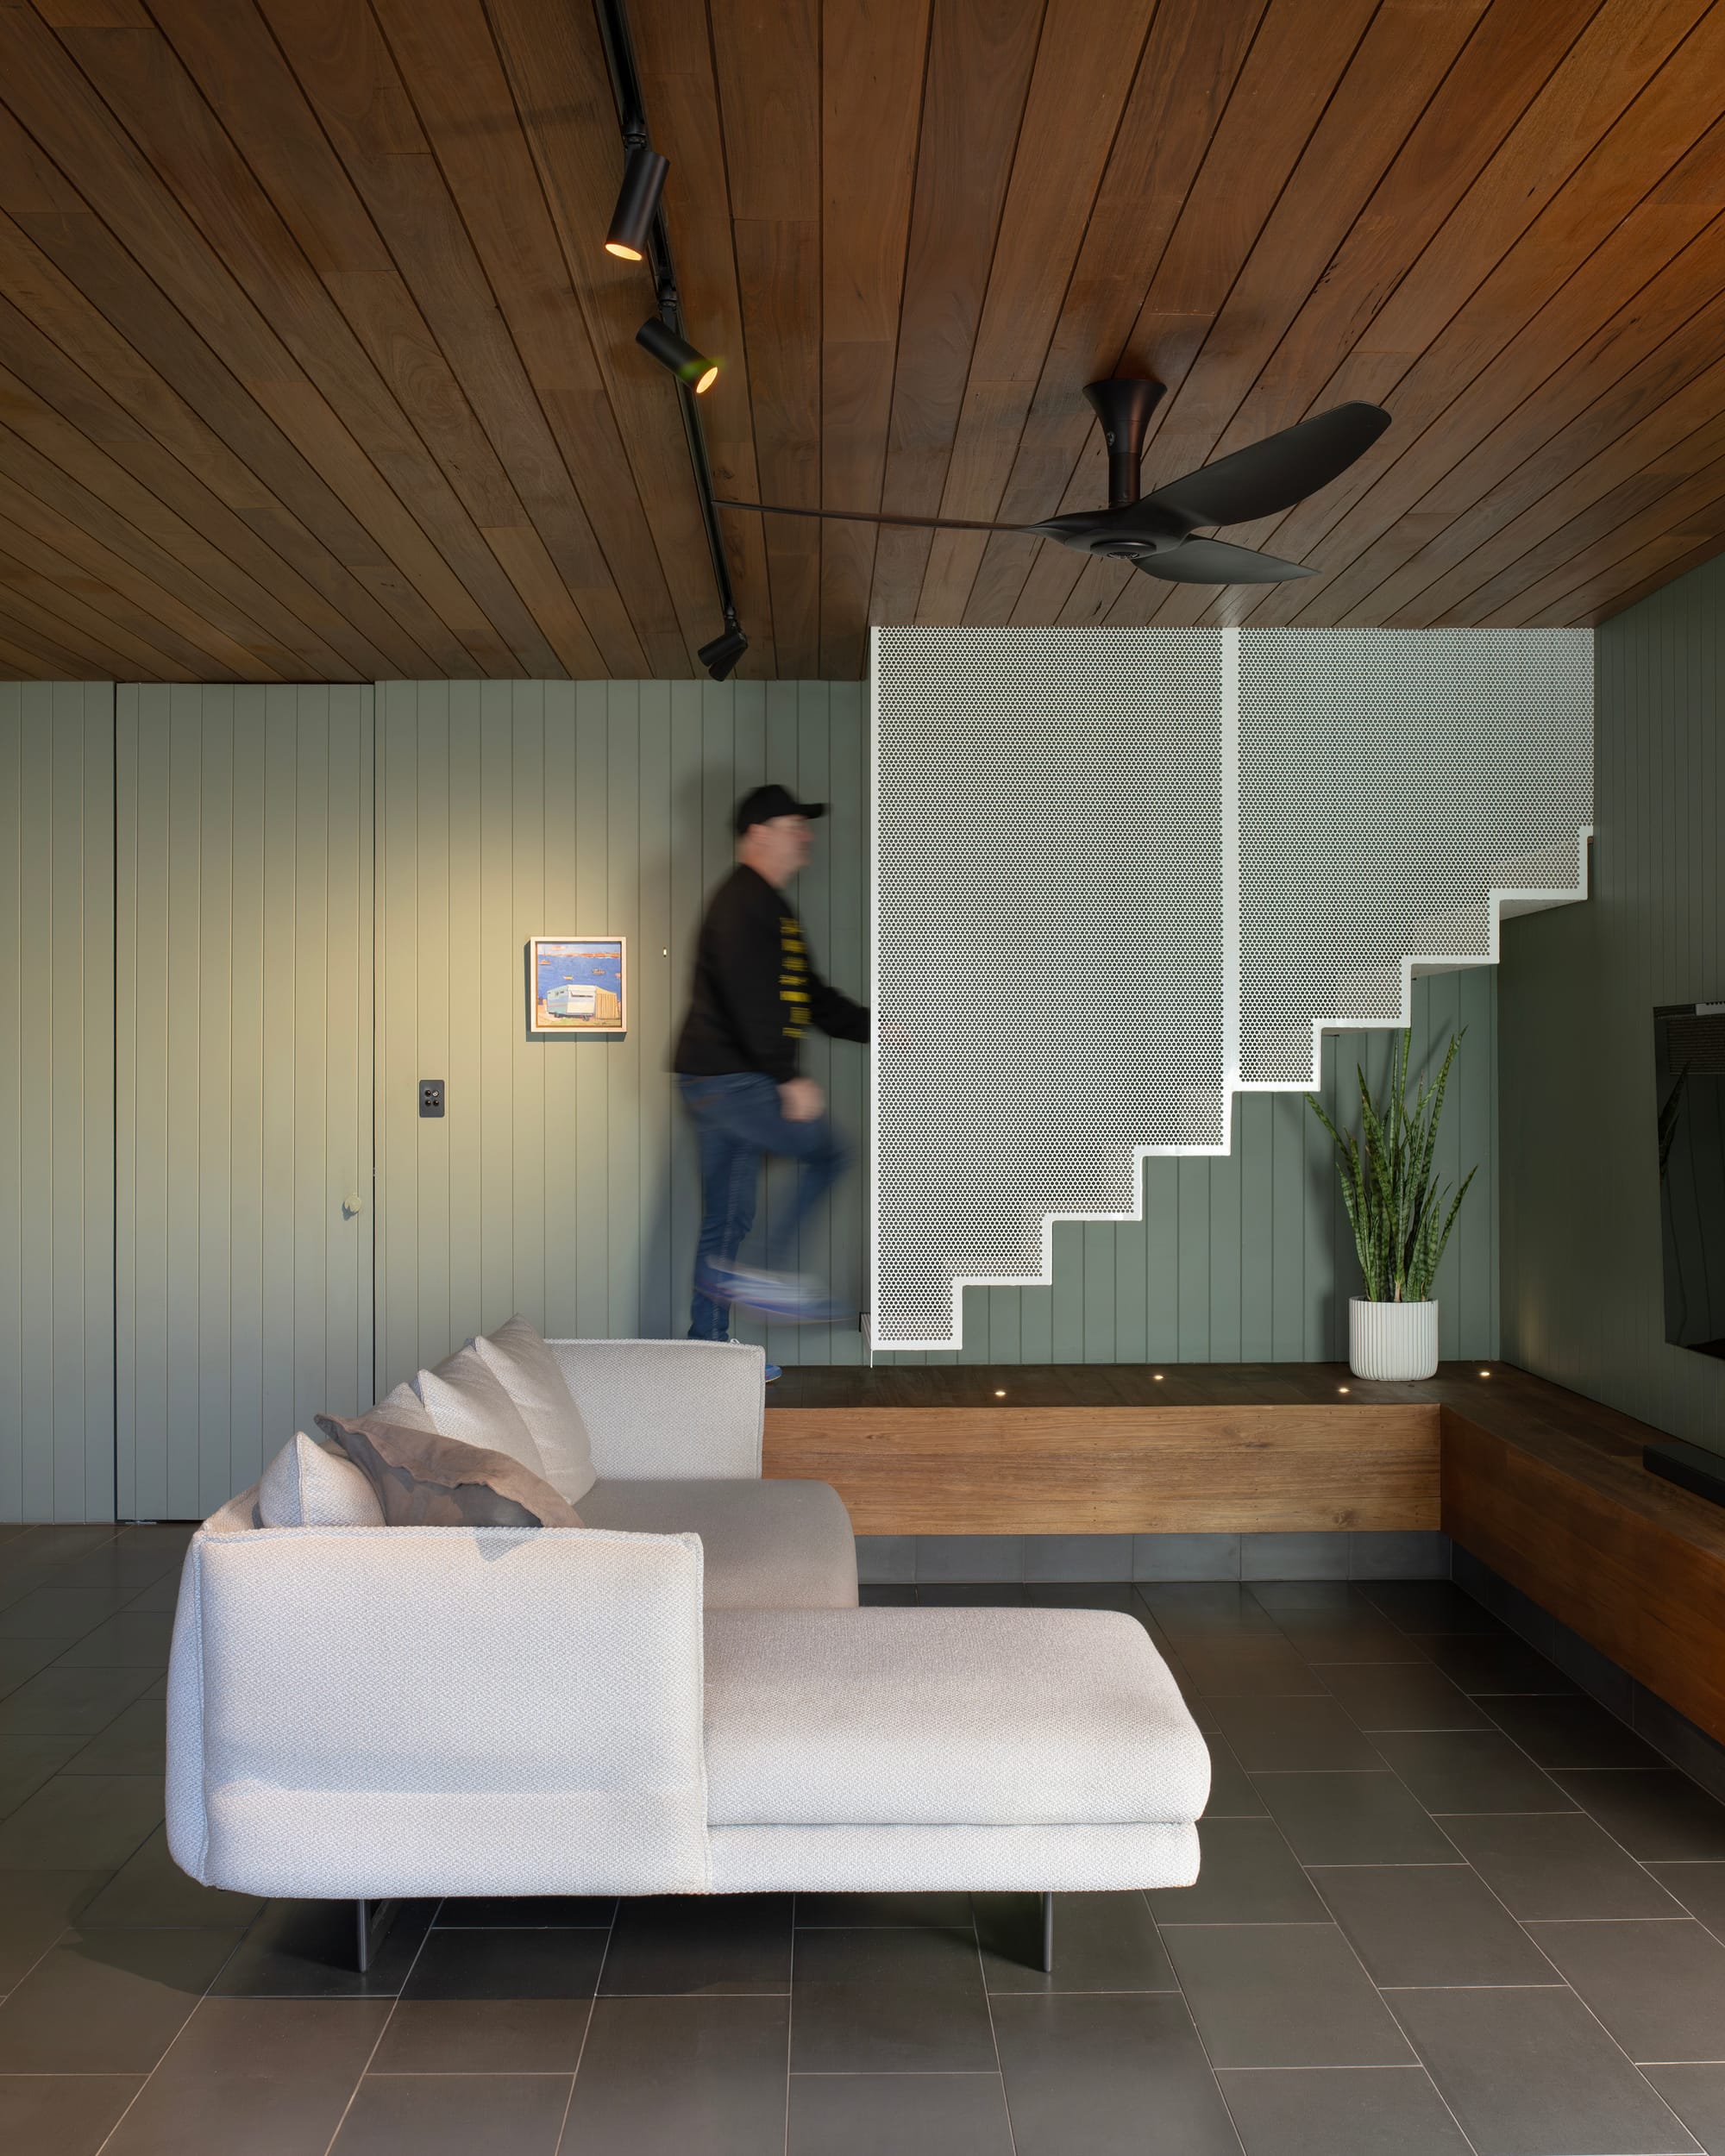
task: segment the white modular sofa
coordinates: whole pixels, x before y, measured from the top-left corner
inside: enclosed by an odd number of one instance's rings
[[[1204,1743],[1145,1631],[1128,1615],[1084,1609],[857,1608],[848,1520],[831,1489],[760,1481],[761,1374],[756,1353],[688,1344],[554,1343],[591,1431],[599,1478],[577,1530],[378,1526],[254,1529],[245,1498],[224,1508],[192,1540],[185,1560],[169,1673],[167,1828],[173,1858],[198,1881],[256,1895],[348,1899],[364,1904],[404,1896],[718,1893],[806,1890],[1087,1890],[1180,1885],[1194,1879],[1210,1767]],[[847,1547],[830,1542],[835,1507]]]

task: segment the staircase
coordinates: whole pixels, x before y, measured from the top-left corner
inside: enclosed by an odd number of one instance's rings
[[[1325,1030],[1406,1025],[1414,974],[1496,962],[1502,916],[1584,897],[1592,794],[1592,638],[1582,630],[904,629],[875,631],[874,1345],[881,1349],[960,1346],[964,1286],[1047,1282],[1055,1220],[1138,1219],[1146,1156],[1225,1152],[1236,1091],[1313,1088]]]

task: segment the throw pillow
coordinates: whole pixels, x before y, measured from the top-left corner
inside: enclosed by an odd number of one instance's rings
[[[551,1487],[511,1457],[439,1434],[319,1414],[318,1426],[341,1445],[370,1484],[386,1524],[514,1527],[580,1527],[580,1516]]]
[[[588,1431],[549,1344],[530,1323],[518,1313],[489,1336],[480,1336],[472,1344],[476,1353],[502,1384],[523,1419],[540,1455],[544,1475],[569,1501],[578,1502],[597,1481]]]
[[[257,1507],[259,1523],[265,1527],[378,1526],[384,1523],[384,1514],[368,1479],[347,1457],[326,1448],[304,1432],[298,1432],[283,1447],[267,1467],[259,1484]]]
[[[413,1386],[436,1433],[506,1454],[542,1477],[544,1463],[526,1424],[505,1388],[470,1343],[431,1369],[419,1371]]]
[[[435,1426],[411,1380],[404,1380],[361,1418],[364,1421],[430,1431]]]

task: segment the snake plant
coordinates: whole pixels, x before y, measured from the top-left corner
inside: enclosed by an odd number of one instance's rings
[[[1435,1081],[1421,1081],[1411,1107],[1407,1099],[1412,1033],[1404,1030],[1383,1106],[1374,1106],[1363,1068],[1357,1067],[1361,1110],[1361,1137],[1339,1130],[1314,1094],[1308,1100],[1335,1144],[1344,1196],[1369,1300],[1382,1302],[1428,1301],[1436,1272],[1464,1197],[1477,1169],[1470,1169],[1444,1213],[1445,1191],[1433,1164],[1447,1080],[1462,1035],[1452,1036]]]

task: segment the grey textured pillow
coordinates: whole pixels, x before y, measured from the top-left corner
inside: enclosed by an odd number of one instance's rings
[[[317,1424],[342,1450],[374,1489],[386,1525],[580,1528],[581,1517],[550,1485],[510,1456],[429,1432],[319,1413]]]

